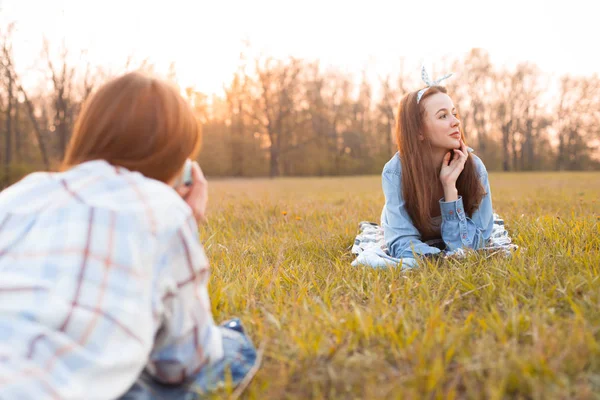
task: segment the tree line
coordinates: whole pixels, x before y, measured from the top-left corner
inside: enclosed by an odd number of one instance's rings
[[[241,53],[237,68],[223,88],[224,96],[209,95],[190,88],[180,88],[192,105],[203,127],[203,147],[199,159],[206,175],[238,177],[377,174],[396,150],[394,130],[398,102],[404,94],[422,87],[418,74],[400,68],[395,75],[379,76],[377,81],[369,81],[366,71],[358,78],[335,68],[323,68],[319,61],[295,58],[247,57]],[[468,142],[491,170],[516,171],[551,170],[597,170],[600,166],[598,147],[600,140],[600,79],[598,75],[549,77],[535,64],[524,62],[512,68],[494,66],[487,51],[476,48],[460,59],[450,61],[443,67],[454,72],[452,79],[446,81],[449,93],[457,106]],[[64,155],[74,122],[84,102],[99,85],[117,74],[130,70],[154,70],[149,62],[134,63],[125,59],[121,70],[112,71],[97,65],[70,63],[69,50],[64,45],[55,47],[60,55],[54,56],[49,42],[43,42],[37,67],[43,74],[38,86],[25,88],[23,82],[29,72],[16,67],[14,58],[13,25],[0,31],[0,187],[5,186],[34,170],[55,168]],[[173,64],[167,76],[178,83]]]

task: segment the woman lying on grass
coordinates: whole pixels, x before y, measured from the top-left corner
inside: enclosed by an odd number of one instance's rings
[[[399,150],[385,166],[382,175],[382,182],[385,201],[381,221],[389,254],[396,258],[407,258],[436,255],[443,251],[452,252],[461,248],[478,249],[485,246],[492,232],[494,221],[491,195],[487,171],[481,159],[471,153],[467,146],[455,106],[447,91],[437,80],[422,90],[409,93],[403,97],[399,105],[396,135]],[[430,82],[426,73],[423,69],[423,80]]]

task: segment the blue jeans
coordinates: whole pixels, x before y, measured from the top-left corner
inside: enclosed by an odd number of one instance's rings
[[[225,322],[218,328],[222,330],[224,355],[222,360],[204,369],[190,381],[181,385],[167,385],[159,383],[144,371],[131,388],[122,396],[119,400],[159,400],[163,399],[184,400],[192,400],[201,399],[224,384],[227,377],[234,386],[240,383],[248,373],[255,363],[257,355],[255,347],[245,333],[240,321],[236,318]]]

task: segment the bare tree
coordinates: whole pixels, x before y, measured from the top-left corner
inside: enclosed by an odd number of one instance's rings
[[[467,55],[464,60],[456,61],[453,69],[457,74],[449,83],[452,95],[458,108],[463,129],[468,138],[476,143],[478,154],[487,155],[493,132],[492,122],[494,118],[493,113],[494,84],[495,72],[492,66],[489,54],[484,49],[474,48]]]
[[[379,130],[383,130],[384,138],[384,152],[388,155],[395,154],[397,143],[395,143],[394,132],[396,121],[396,111],[400,101],[407,91],[406,85],[408,80],[405,73],[403,62],[395,86],[391,82],[390,74],[384,78],[380,78],[381,97],[377,105],[379,124]]]
[[[12,158],[12,131],[13,105],[15,101],[14,80],[11,69],[7,65],[12,58],[12,43],[6,38],[3,42],[2,51],[5,62],[4,69],[6,81],[7,94],[6,97],[5,125],[5,139],[4,176],[4,186],[8,185],[11,179],[10,169]],[[8,33],[10,36],[12,29]]]
[[[600,139],[600,80],[597,75],[590,77],[571,78],[567,76],[562,78],[558,108],[557,130],[559,139],[556,165],[557,169],[584,169],[587,165],[594,164],[593,153],[597,148],[597,144]]]
[[[247,75],[245,57],[242,52],[240,55],[240,63],[231,83],[229,87],[225,87],[226,98],[230,119],[229,121],[231,130],[231,148],[232,174],[235,176],[244,176],[244,164],[245,156],[244,145],[246,137],[246,122],[247,116],[252,112],[248,109],[250,105],[249,90],[249,79]]]
[[[299,60],[292,58],[287,62],[279,61],[268,58],[262,63],[257,60],[256,67],[258,78],[259,96],[256,100],[255,110],[259,113],[255,116],[270,139],[270,177],[280,176],[280,157],[282,150],[289,140],[292,128],[290,124],[295,107],[294,100],[299,84],[298,78],[301,70],[301,64]]]
[[[502,165],[504,171],[515,170],[519,169],[519,153],[523,150],[524,132],[531,134],[532,130],[527,128],[527,122],[539,94],[537,87],[537,70],[529,64],[520,64],[513,73],[507,70],[499,71],[496,75],[496,82],[495,89],[497,94],[495,107],[496,111],[496,118],[502,134],[501,140],[502,152]],[[530,128],[534,127],[533,122],[529,121]]]
[[[32,103],[29,99],[25,90],[21,84],[19,84],[19,90],[22,95],[24,99],[24,103],[26,107],[28,112],[28,116],[32,124],[44,165],[47,170],[51,169],[50,168],[50,161],[48,153],[45,146],[43,137],[40,126],[35,114],[35,109]]]
[[[74,67],[69,67],[67,62],[68,54],[68,49],[63,41],[59,60],[61,65],[57,68],[55,67],[50,52],[49,42],[45,39],[43,49],[53,85],[54,91],[53,99],[54,113],[54,118],[50,129],[56,131],[58,138],[58,148],[60,159],[64,158],[64,156],[71,131],[73,118],[72,111],[73,100],[72,97],[72,88],[75,71]]]

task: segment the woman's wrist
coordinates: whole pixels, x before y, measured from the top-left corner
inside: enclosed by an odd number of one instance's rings
[[[458,192],[455,186],[456,185],[451,185],[447,186],[444,186],[444,201],[448,202],[450,201],[454,201],[458,200]]]

